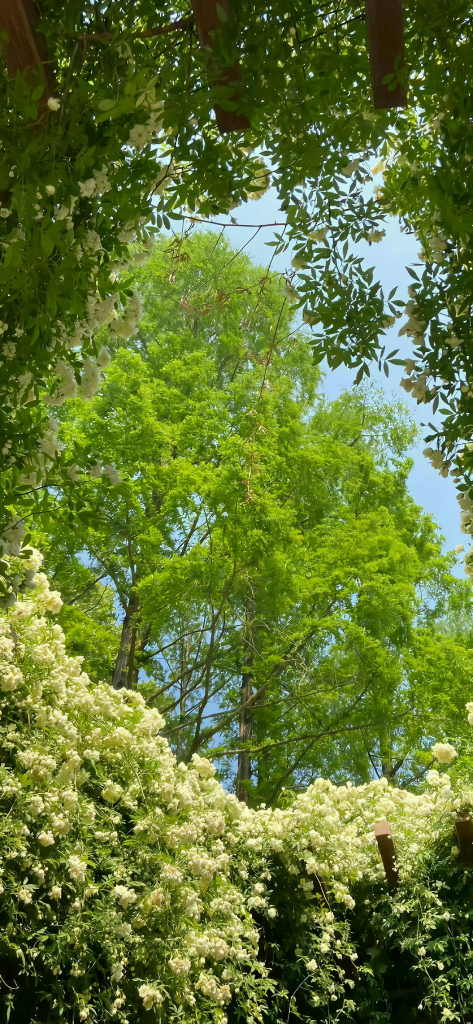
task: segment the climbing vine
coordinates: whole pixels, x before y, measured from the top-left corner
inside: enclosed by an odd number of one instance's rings
[[[387,369],[396,352],[385,353],[384,335],[405,306],[393,291],[385,297],[370,268],[355,252],[361,238],[374,245],[382,236],[387,215],[400,214],[405,230],[416,231],[423,247],[422,268],[414,271],[405,327],[415,346],[405,385],[419,401],[442,401],[446,411],[442,431],[433,435],[442,472],[455,471],[469,490],[471,415],[469,348],[472,285],[470,252],[472,135],[470,122],[471,14],[468,0],[454,0],[445,19],[443,3],[422,0],[404,13],[410,107],[376,112],[372,107],[363,5],[357,0],[334,5],[294,3],[289,11],[281,0],[262,7],[240,2],[215,34],[212,53],[199,44],[190,9],[183,3],[161,5],[159,12],[148,1],[86,5],[38,4],[45,56],[34,74],[11,73],[15,40],[2,34],[6,62],[1,81],[0,154],[1,481],[4,497],[0,524],[4,554],[15,553],[20,533],[25,540],[32,514],[88,515],[74,500],[76,474],[93,470],[87,452],[60,450],[53,410],[79,391],[87,401],[95,392],[108,359],[107,345],[99,340],[107,327],[112,339],[131,337],[140,319],[140,300],[134,289],[134,267],[148,259],[155,229],[179,232],[183,217],[223,215],[249,196],[257,197],[273,182],[287,226],[274,238],[275,252],[294,251],[288,282],[312,335],[315,358],[358,367],[361,378],[375,356]],[[230,110],[239,105],[250,126],[221,136],[213,107]],[[242,71],[241,102],[215,69],[237,63]],[[55,505],[54,480],[59,476],[70,487],[66,509]],[[381,157],[384,183],[373,190],[371,167]],[[2,599],[12,602],[18,584],[8,577]],[[119,486],[119,472],[112,466],[105,485]]]

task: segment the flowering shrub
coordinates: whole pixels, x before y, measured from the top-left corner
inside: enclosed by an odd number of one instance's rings
[[[353,1015],[358,1007],[356,988],[364,992],[368,938],[378,926],[378,942],[405,949],[422,980],[421,998],[428,1007],[434,998],[446,1018],[457,1015],[455,989],[447,984],[449,965],[458,972],[452,910],[447,913],[439,895],[447,873],[463,886],[456,847],[452,854],[452,816],[473,803],[473,792],[453,790],[449,776],[430,771],[428,793],[417,795],[389,787],[384,778],[361,787],[335,786],[321,778],[284,808],[250,810],[218,783],[212,763],[196,754],[189,765],[177,764],[167,742],[159,735],[164,720],[137,692],[93,684],[81,670],[81,659],[67,657],[62,630],[52,619],[62,601],[40,570],[41,555],[32,552],[32,597],[23,596],[0,618],[1,862],[1,914],[0,976],[13,1021],[54,1019],[51,1012],[72,1021],[197,1019],[225,1024],[226,1018],[261,1021],[263,1013],[276,1020],[294,1010],[305,1018]],[[373,833],[373,822],[388,817],[392,824],[401,867],[401,885],[394,897],[387,896],[383,870]],[[443,944],[441,988],[430,970],[437,953],[435,930],[449,931]],[[445,743],[436,753],[444,763],[452,761],[456,751]],[[440,853],[438,878],[435,874],[437,849]],[[375,915],[366,914],[365,898]],[[390,922],[384,935],[380,920]]]

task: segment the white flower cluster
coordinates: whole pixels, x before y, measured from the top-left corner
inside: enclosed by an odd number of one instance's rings
[[[405,313],[408,317],[407,321],[399,331],[399,337],[406,335],[414,339],[414,344],[418,346],[423,344],[425,331],[427,324],[417,316],[417,293],[414,285],[410,285],[408,289],[409,299],[405,307]]]
[[[125,311],[123,317],[114,319],[110,328],[112,334],[124,339],[128,339],[132,337],[136,330],[142,315],[142,305],[140,297],[138,293],[134,292],[129,305]]]
[[[81,659],[67,657],[62,630],[45,618],[45,610],[59,610],[60,599],[38,571],[33,599],[20,599],[0,621],[0,741],[8,767],[0,768],[0,798],[4,809],[9,806],[8,823],[0,839],[0,867],[11,924],[11,939],[22,930],[21,919],[16,917],[16,905],[42,906],[46,920],[57,921],[67,945],[74,935],[69,963],[59,949],[53,971],[72,978],[87,971],[89,944],[96,941],[109,962],[113,999],[127,1001],[118,986],[126,976],[129,984],[146,946],[150,974],[136,988],[137,1007],[155,1008],[171,996],[190,1008],[203,999],[208,1019],[221,1024],[220,1011],[243,982],[248,966],[257,961],[255,928],[242,893],[229,882],[231,856],[225,836],[228,824],[245,812],[234,796],[224,791],[214,777],[215,769],[206,759],[196,755],[191,766],[177,765],[167,743],[159,735],[164,723],[159,711],[147,708],[141,694],[93,684],[81,670]],[[32,969],[38,963],[33,941],[25,955]],[[41,555],[34,551],[28,561],[32,571],[40,568]],[[260,983],[255,981],[250,1003],[257,1010]],[[111,848],[112,860],[106,872],[99,866]],[[167,937],[164,945],[155,941],[161,929]],[[87,900],[89,925],[81,916]],[[162,990],[155,985],[155,977],[162,979]]]
[[[136,995],[135,1008],[153,1009],[170,1001],[181,1004],[185,1020],[195,1019],[195,1007],[200,1005],[210,1021],[222,1024],[221,1011],[244,986],[248,1008],[263,1003],[266,968],[258,953],[258,932],[252,915],[274,927],[281,914],[272,901],[281,871],[294,900],[302,907],[300,927],[312,939],[307,948],[307,968],[314,973],[314,986],[322,983],[314,964],[336,965],[346,913],[355,905],[354,891],[360,882],[383,884],[384,875],[373,832],[374,823],[387,818],[392,824],[402,876],[407,879],[415,868],[413,844],[428,843],[437,828],[466,804],[472,806],[473,794],[455,792],[447,775],[430,771],[428,792],[418,795],[392,788],[384,778],[362,786],[337,786],[320,778],[286,808],[250,810],[216,781],[214,765],[196,753],[190,765],[177,764],[167,742],[159,735],[165,721],[157,709],[149,709],[140,693],[92,683],[81,669],[81,659],[67,656],[62,629],[48,620],[44,611],[60,609],[60,599],[39,570],[42,557],[34,551],[27,562],[37,582],[31,599],[21,598],[0,620],[0,742],[3,748],[0,787],[3,830],[0,839],[0,868],[11,941],[22,941],[27,970],[37,971],[37,932],[32,928],[30,947],[17,907],[32,904],[62,935],[50,968],[66,980],[91,971],[90,943],[101,949],[101,972],[106,959],[111,980],[110,1000],[121,1000],[129,1017],[135,1011],[120,987],[124,979]],[[449,743],[437,742],[431,751],[441,764],[451,763],[457,753]],[[322,891],[330,895],[332,911],[314,897]],[[339,987],[353,985],[336,966]],[[347,939],[343,955],[357,959]],[[71,982],[69,998],[78,998]],[[473,722],[473,702],[466,707]]]
[[[443,451],[439,449],[432,449],[431,447],[427,447],[423,451],[424,456],[429,459],[433,468],[438,470],[443,478],[449,476],[450,462],[446,459]]]
[[[151,112],[149,117],[144,124],[137,124],[131,129],[127,145],[137,150],[140,150],[152,142],[155,137],[162,131],[163,123],[162,115],[163,113],[163,103],[159,101],[151,104]]]
[[[426,262],[442,263],[445,259],[445,254],[448,247],[448,244],[445,238],[439,233],[432,233],[425,236],[424,246],[419,254],[419,258]]]

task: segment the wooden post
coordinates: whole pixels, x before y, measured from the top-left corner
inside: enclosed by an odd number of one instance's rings
[[[460,851],[461,858],[466,866],[473,866],[473,824],[470,815],[468,814],[463,817],[456,819],[455,825]]]
[[[218,8],[221,7],[228,18],[229,14],[229,0],[191,0],[193,13],[198,37],[202,47],[213,49],[212,33],[220,28],[222,23],[219,17]],[[249,118],[244,114],[239,114],[235,111],[226,111],[216,103],[215,110],[217,124],[220,132],[224,134],[236,131],[242,131],[250,127]],[[236,63],[233,67],[219,68],[216,74],[216,81],[217,85],[234,86],[234,92],[231,98],[232,102],[238,103],[241,93],[241,86],[242,78],[240,64]]]
[[[42,102],[46,104],[48,96],[54,91],[54,76],[48,62],[48,57],[44,37],[37,30],[39,16],[33,0],[0,0],[0,30],[8,35],[8,41],[1,39],[7,70],[10,78],[14,78],[19,71],[34,88],[43,78],[45,83],[45,93]]]
[[[389,90],[388,85],[382,82],[387,75],[393,74],[404,66],[404,41],[402,0],[365,0],[368,41],[373,97],[375,109],[385,109],[408,105],[405,90],[397,83],[395,90]]]
[[[374,824],[374,832],[383,864],[389,889],[393,890],[397,887],[399,880],[399,876],[398,869],[396,865],[396,853],[392,836],[392,831],[391,826],[388,821],[381,821]]]

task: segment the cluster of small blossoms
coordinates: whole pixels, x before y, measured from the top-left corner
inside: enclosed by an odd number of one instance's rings
[[[25,535],[26,529],[23,521],[13,521],[0,539],[0,549],[7,564],[11,566],[16,566],[18,570],[11,578],[11,589],[1,601],[0,607],[5,608],[11,607],[15,604],[19,592],[24,593],[37,587],[44,588],[44,598],[50,611],[58,612],[63,604],[60,595],[57,591],[49,591],[48,580],[44,574],[38,572],[43,561],[43,556],[33,548],[22,549],[22,541]]]
[[[448,459],[446,459],[443,451],[439,449],[432,449],[431,447],[427,447],[423,451],[424,456],[429,459],[433,468],[439,471],[441,476],[446,477],[449,475],[450,467],[450,463]]]
[[[428,389],[427,380],[427,374],[417,369],[415,360],[407,359],[404,364],[406,370],[407,376],[401,380],[401,385],[407,393],[410,393],[420,404],[424,399]]]
[[[132,337],[141,317],[141,302],[135,293],[128,302],[114,284],[131,265],[145,263],[152,253],[153,235],[150,228],[149,179],[130,188],[123,183],[123,155],[132,180],[134,160],[147,160],[153,173],[161,173],[155,189],[162,195],[173,184],[177,169],[162,168],[156,157],[168,151],[165,136],[157,152],[156,143],[162,133],[163,105],[150,89],[141,96],[140,110],[149,114],[139,140],[137,126],[113,134],[113,144],[92,145],[86,155],[72,160],[69,143],[63,158],[54,138],[64,136],[62,97],[50,97],[48,104],[50,115],[48,136],[41,137],[45,149],[40,162],[45,171],[41,179],[31,162],[31,175],[19,170],[19,152],[25,143],[12,135],[10,151],[3,158],[11,163],[8,206],[1,207],[0,254],[4,262],[4,302],[2,298],[0,372],[4,394],[2,404],[12,423],[12,437],[7,437],[2,450],[5,466],[12,467],[19,485],[37,486],[48,476],[62,447],[53,443],[47,423],[42,435],[37,414],[26,429],[24,406],[43,396],[46,406],[58,407],[78,395],[89,401],[99,389],[101,372],[111,359],[106,346],[97,352],[95,333],[108,326],[114,339]],[[31,275],[46,275],[51,299],[45,316],[42,304],[43,287],[28,289],[27,301],[9,303],[10,296],[25,293],[24,266],[31,264]],[[22,419],[22,445],[17,449],[15,423]],[[78,478],[79,467],[65,469],[72,481]],[[39,264],[33,266],[27,252],[39,253]],[[148,154],[130,153],[130,147],[141,151],[146,145]],[[133,125],[136,116],[131,111],[125,120]],[[71,301],[71,280],[75,286]]]
[[[41,556],[33,551],[28,562],[35,589],[0,615],[0,808],[4,825],[0,839],[0,921],[10,944],[22,944],[26,975],[42,976],[42,987],[54,989],[54,998],[76,1008],[79,1019],[101,1019],[106,1012],[122,1023],[143,1010],[166,1014],[178,1003],[184,1021],[195,1020],[195,1012],[213,1024],[225,1024],[224,1009],[237,999],[256,1020],[269,990],[284,1000],[284,986],[275,990],[260,942],[260,932],[282,927],[297,905],[300,917],[296,958],[310,981],[313,1006],[341,999],[354,982],[339,959],[357,961],[348,921],[361,884],[382,887],[385,881],[372,827],[378,820],[391,821],[403,879],[414,873],[413,843],[429,842],[436,829],[473,801],[473,794],[455,792],[448,775],[430,771],[427,792],[417,795],[391,787],[384,778],[356,788],[319,779],[287,807],[250,809],[219,784],[210,760],[195,754],[190,764],[178,763],[161,732],[164,722],[158,710],[147,707],[141,693],[93,683],[81,669],[81,658],[67,656],[63,631],[52,619],[62,603],[40,570]],[[441,765],[450,763],[457,754],[448,742],[438,742],[431,751]],[[111,981],[103,984],[104,964]]]
[[[37,553],[33,553],[36,586],[30,598],[21,597],[0,620],[0,738],[3,765],[0,769],[0,804],[7,823],[0,840],[1,922],[10,942],[22,942],[28,974],[41,970],[57,994],[60,978],[65,1004],[76,1006],[78,1019],[95,1019],[109,1013],[119,1022],[146,1009],[182,1004],[185,1019],[194,1019],[196,1005],[205,1020],[223,1024],[222,1009],[241,991],[249,1012],[256,1014],[264,993],[265,966],[258,961],[258,934],[243,891],[231,882],[233,825],[248,810],[218,784],[212,763],[196,755],[190,766],[178,765],[166,741],[159,735],[164,723],[159,711],[147,707],[140,693],[93,684],[81,670],[81,659],[67,656],[62,629],[49,617],[60,609],[60,596],[50,590]],[[100,964],[108,963],[110,986],[94,986],[96,953],[100,949]],[[44,922],[38,946],[38,921]]]

